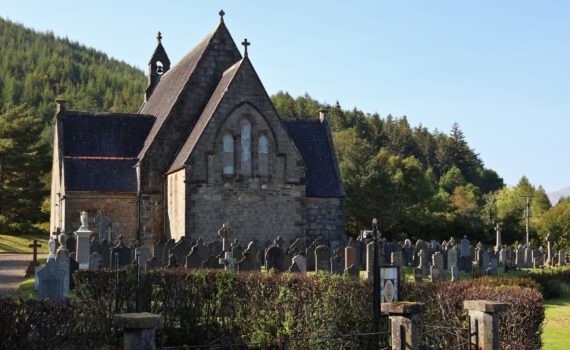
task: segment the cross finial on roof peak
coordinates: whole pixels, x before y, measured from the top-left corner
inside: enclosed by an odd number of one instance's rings
[[[223,9],[219,11],[220,18],[220,22],[224,22],[224,18],[223,18],[225,14],[225,11],[224,13]]]
[[[242,43],[243,47],[244,45],[244,57],[248,57],[248,46],[252,45],[251,44],[250,41],[249,43],[246,37]]]
[[[160,31],[159,30],[157,34],[157,39],[160,44],[162,37],[162,35]]]

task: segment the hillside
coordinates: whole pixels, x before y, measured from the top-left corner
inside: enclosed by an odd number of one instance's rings
[[[80,110],[102,110],[131,112],[136,111],[143,101],[143,92],[146,86],[145,76],[143,72],[125,63],[110,58],[105,54],[64,38],[55,37],[53,33],[40,33],[4,19],[0,18],[0,92],[0,114],[5,112],[10,106],[25,105],[34,109],[48,125],[54,114],[56,96],[70,100],[69,107]]]

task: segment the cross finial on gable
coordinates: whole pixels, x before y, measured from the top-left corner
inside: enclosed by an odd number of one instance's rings
[[[252,45],[251,44],[250,41],[249,43],[246,37],[242,43],[243,47],[244,45],[244,57],[248,57],[248,46]]]
[[[224,18],[223,18],[225,14],[226,13],[222,10],[224,9],[220,10],[219,14],[220,16],[220,22],[224,22]]]
[[[160,44],[162,37],[160,30],[157,34],[157,39]]]

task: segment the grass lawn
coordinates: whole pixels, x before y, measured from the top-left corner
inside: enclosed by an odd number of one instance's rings
[[[38,253],[48,253],[48,242],[49,236],[46,234],[13,235],[6,235],[0,234],[0,253],[32,253],[33,249],[28,247],[29,244],[32,244],[34,239],[39,241],[37,242],[43,246],[38,249]]]
[[[570,294],[566,294],[565,296],[560,298],[548,299],[544,301],[546,319],[542,339],[543,337],[543,350],[567,350],[570,344]]]

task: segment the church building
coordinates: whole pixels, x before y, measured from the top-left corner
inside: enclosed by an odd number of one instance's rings
[[[148,87],[145,92],[145,100],[137,113],[84,112],[67,110],[63,101],[59,100],[54,135],[51,199],[51,230],[69,233],[79,229],[81,209],[89,213],[90,228],[102,239],[114,240],[121,233],[130,242],[175,239],[182,237],[210,239],[225,222],[232,229],[234,236],[241,242],[253,240],[263,243],[279,235],[288,241],[298,238],[334,241],[345,239],[345,195],[325,109],[305,119],[285,119],[278,115],[248,56],[248,42],[245,38],[243,56],[228,31],[221,10],[219,25],[182,59],[172,67],[158,33],[158,43],[149,63]]]

